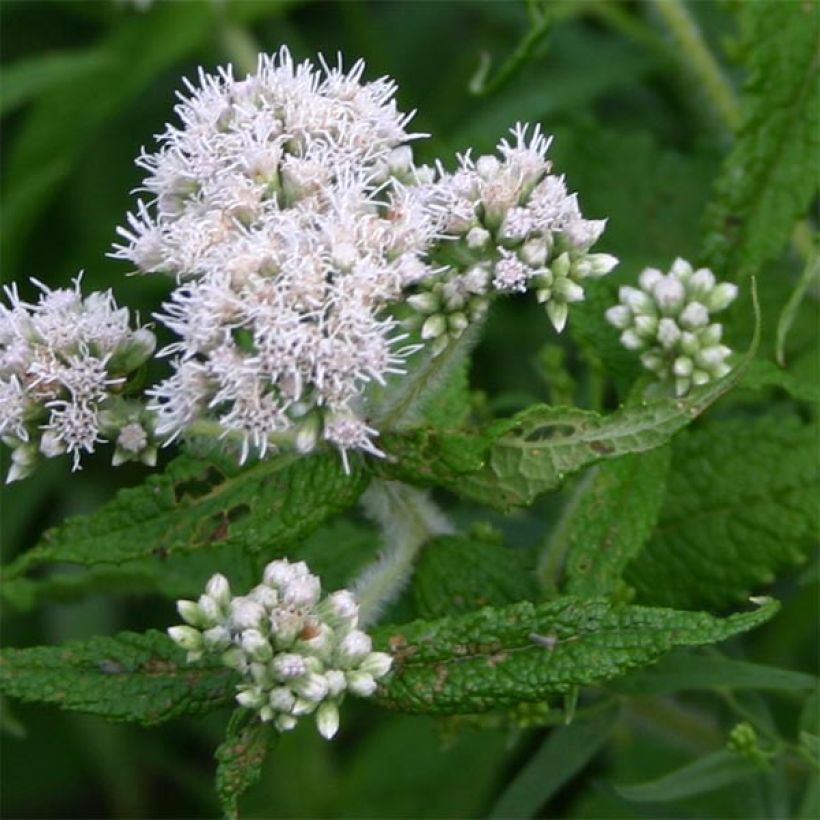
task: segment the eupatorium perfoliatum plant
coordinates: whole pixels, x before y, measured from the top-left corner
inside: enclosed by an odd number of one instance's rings
[[[145,724],[235,705],[226,740],[218,751],[217,786],[227,815],[236,814],[238,796],[258,775],[270,742],[309,716],[325,739],[344,732],[348,694],[383,708],[520,727],[609,718],[631,686],[642,692],[652,665],[672,650],[719,642],[769,620],[778,603],[759,594],[783,567],[806,556],[815,524],[802,454],[774,474],[769,460],[812,440],[805,416],[699,417],[737,385],[794,387],[755,360],[761,329],[754,280],[740,277],[718,252],[693,265],[670,246],[654,267],[625,267],[607,248],[607,214],[588,213],[550,154],[552,140],[539,124],[514,124],[489,154],[472,149],[421,164],[416,151],[424,138],[398,106],[392,79],[367,80],[364,63],[295,62],[284,47],[243,77],[228,66],[186,82],[170,122],[136,160],[144,177],[110,254],[128,274],[164,279],[167,296],[148,320],[117,304],[111,291],[88,292],[80,275],[70,285],[10,284],[0,314],[0,433],[11,455],[6,481],[28,480],[47,460],[65,455],[72,471],[91,453],[108,448],[113,466],[136,461],[158,470],[141,485],[122,491],[95,513],[70,519],[4,568],[4,601],[22,609],[66,591],[138,589],[165,597],[164,629],[2,652],[0,684],[7,695]],[[588,386],[551,405],[533,403],[506,417],[469,389],[468,366],[500,301],[531,299],[542,307],[543,340],[571,333]],[[564,487],[567,495],[530,565],[490,522]],[[726,741],[738,767],[768,766],[774,752],[759,749],[751,724],[741,724]],[[335,517],[365,537],[354,551],[332,535]],[[588,387],[612,366],[618,394]],[[568,374],[553,360],[551,390]],[[776,524],[780,502],[788,508],[789,524]]]

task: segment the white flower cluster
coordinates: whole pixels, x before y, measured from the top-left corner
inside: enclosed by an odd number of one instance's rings
[[[232,597],[228,581],[221,575],[213,575],[198,602],[179,600],[177,609],[187,625],[169,628],[169,636],[188,653],[188,661],[196,661],[206,653],[220,654],[224,664],[241,672],[246,680],[238,686],[237,703],[257,712],[262,722],[272,721],[279,731],[293,730],[299,717],[314,713],[319,732],[328,739],[334,736],[339,726],[339,706],[347,692],[363,697],[373,695],[378,680],[389,672],[393,660],[389,654],[373,651],[370,636],[357,629],[358,606],[353,594],[343,589],[321,599],[321,582],[303,562],[293,563],[281,558],[266,565],[262,583],[245,596]]]
[[[436,257],[445,265],[435,277],[428,277],[408,302],[421,314],[421,334],[423,339],[435,339],[433,351],[443,349],[450,338],[455,338],[486,311],[490,291],[505,293],[533,291],[559,333],[565,326],[570,304],[584,299],[583,280],[608,274],[618,262],[613,255],[588,252],[604,231],[606,220],[587,220],[581,215],[576,195],[568,192],[563,178],[550,173],[551,163],[545,158],[550,142],[536,126],[530,135],[528,126],[520,124],[511,130],[513,140],[502,139],[498,146],[498,155],[483,155],[474,161],[469,152],[459,156],[460,169],[450,174],[439,165],[437,179],[423,169],[418,170],[420,183],[430,180],[425,189],[444,240]]]
[[[674,380],[676,395],[685,395],[692,385],[702,385],[727,374],[731,368],[726,361],[732,350],[721,343],[722,325],[711,321],[711,314],[724,310],[737,297],[738,287],[731,283],[717,283],[714,274],[706,268],[695,270],[689,262],[678,257],[666,275],[654,268],[646,268],[639,276],[640,289],[621,286],[619,293],[620,304],[607,310],[606,319],[621,332],[621,342],[629,350],[642,351],[641,360],[644,366],[664,381]]]
[[[409,116],[397,111],[393,81],[362,82],[364,65],[360,60],[347,73],[338,65],[295,63],[284,47],[275,57],[261,56],[257,72],[238,81],[229,69],[201,76],[175,108],[181,124],[165,128],[156,153],[143,153],[137,163],[148,172],[141,188],[147,196],[118,231],[124,240],[111,255],[131,261],[140,271],[170,273],[180,282],[159,318],[180,338],[162,352],[173,357],[174,375],[151,390],[158,432],[169,440],[186,430],[218,431],[222,437],[239,443],[241,458],[285,445],[307,453],[321,438],[340,450],[347,468],[347,450],[357,449],[381,456],[367,420],[367,386],[404,371],[405,359],[421,346],[408,343],[396,313],[409,294],[423,342],[432,339],[434,354],[485,312],[490,291],[534,290],[559,331],[565,324],[568,304],[583,298],[582,279],[607,273],[617,261],[609,255],[587,253],[606,223],[585,220],[561,179],[549,174],[546,138],[519,125],[499,147],[500,157],[462,158],[456,173],[415,166],[409,141],[423,135],[408,133]]]
[[[28,475],[41,456],[52,457],[69,452],[77,469],[82,451],[90,453],[105,435],[116,440],[114,464],[133,458],[153,464],[156,453],[149,423],[141,406],[123,397],[129,377],[149,358],[155,347],[155,336],[145,327],[131,330],[128,309],[117,307],[111,292],[96,292],[83,299],[78,276],[72,288],[51,289],[33,279],[42,294],[36,303],[23,302],[14,285],[4,288],[9,304],[0,304],[0,436],[12,450],[12,463],[6,480],[10,482]]]
[[[416,349],[385,310],[408,286],[430,274],[423,258],[436,226],[409,180],[412,158],[407,116],[396,109],[392,80],[361,83],[362,61],[345,73],[340,66],[296,64],[284,48],[275,57],[261,56],[257,73],[237,81],[228,68],[212,76],[201,71],[198,86],[175,108],[182,125],[166,127],[157,153],[142,155],[137,162],[148,172],[142,187],[151,200],[139,203],[112,255],[132,261],[142,272],[167,272],[181,281],[159,318],[180,338],[163,352],[175,356],[173,376],[152,390],[158,433],[172,438],[200,419],[216,422],[224,437],[241,442],[241,457],[284,443],[308,452],[320,436],[343,452],[355,448],[378,454],[360,402],[365,387],[402,371],[403,360]]]

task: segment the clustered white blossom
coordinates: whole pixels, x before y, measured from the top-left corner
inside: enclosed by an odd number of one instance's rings
[[[119,231],[125,241],[113,255],[133,262],[142,272],[168,272],[180,281],[160,318],[180,339],[163,352],[173,356],[174,375],[151,391],[160,434],[173,437],[203,418],[216,422],[223,436],[240,441],[243,460],[253,450],[264,456],[269,447],[285,443],[308,452],[320,436],[343,452],[356,448],[380,455],[361,407],[361,393],[370,382],[384,383],[389,374],[403,372],[404,359],[416,349],[385,308],[400,298],[403,289],[430,274],[423,256],[436,229],[414,187],[404,184],[413,162],[407,116],[396,109],[393,81],[360,82],[364,66],[360,60],[346,74],[340,66],[295,64],[284,48],[275,57],[261,56],[257,73],[236,81],[229,67],[212,76],[204,72],[175,109],[182,125],[166,127],[156,154],[143,153],[138,162],[147,172],[142,189],[148,197]]]
[[[405,359],[421,346],[409,343],[407,330],[420,327],[422,341],[433,339],[434,354],[485,312],[489,292],[533,289],[559,330],[565,323],[568,303],[583,298],[582,278],[606,274],[617,261],[609,255],[587,253],[606,223],[584,220],[561,178],[549,175],[548,142],[537,129],[528,137],[525,125],[514,129],[514,141],[499,144],[500,158],[462,156],[456,173],[414,166],[409,119],[395,107],[395,83],[385,78],[363,84],[361,60],[346,73],[338,66],[295,64],[286,48],[274,56],[261,56],[257,72],[237,81],[228,67],[211,76],[203,71],[176,108],[181,126],[169,125],[159,138],[159,150],[137,160],[147,172],[142,189],[146,196],[119,231],[124,241],[112,255],[131,261],[140,271],[170,273],[180,282],[159,318],[180,338],[162,352],[173,357],[174,374],[151,391],[159,434],[172,438],[188,429],[213,431],[240,444],[241,458],[282,445],[309,452],[320,438],[339,448],[347,467],[347,450],[358,449],[380,456],[367,415],[366,388],[404,370]],[[396,308],[408,298],[422,320],[400,323]]]
[[[607,274],[618,260],[589,250],[604,230],[605,220],[587,220],[546,157],[549,141],[536,126],[517,125],[492,156],[459,155],[458,170],[415,165],[410,142],[423,135],[408,131],[410,116],[397,110],[393,80],[362,81],[364,65],[295,63],[285,47],[273,56],[260,56],[257,72],[237,80],[229,67],[212,74],[200,71],[198,84],[189,83],[175,110],[179,121],[161,132],[155,152],[143,151],[136,163],[146,172],[139,199],[111,255],[131,262],[142,273],[168,273],[177,283],[157,318],[177,336],[160,354],[171,358],[172,375],[146,391],[146,411],[128,405],[128,422],[118,426],[115,462],[134,457],[153,459],[153,436],[168,444],[184,432],[220,438],[235,446],[241,461],[284,447],[307,453],[322,440],[340,451],[346,470],[351,449],[380,456],[368,387],[405,373],[407,359],[427,343],[435,356],[485,314],[492,296],[532,290],[557,330],[564,329],[569,304],[584,299],[583,280]],[[3,431],[15,438],[15,478],[28,470],[38,446],[45,455],[68,449],[77,458],[108,433],[102,412],[105,397],[120,392],[128,374],[114,367],[114,350],[87,342],[57,357],[75,382],[82,361],[88,388],[66,382],[54,393],[51,377],[5,369],[3,391],[10,396]],[[30,442],[35,404],[50,410],[45,434]],[[75,302],[109,305],[111,315],[122,315],[104,293],[82,301],[76,288]]]
[[[419,182],[425,189],[443,240],[430,256],[444,263],[435,276],[426,278],[408,301],[421,315],[421,338],[434,339],[433,352],[440,350],[486,312],[490,293],[534,292],[556,330],[561,333],[566,323],[570,304],[584,299],[583,280],[608,274],[619,261],[610,254],[588,252],[604,231],[606,220],[586,220],[580,212],[576,195],[568,192],[563,178],[550,173],[551,163],[545,158],[551,140],[543,135],[537,125],[530,133],[529,126],[520,124],[511,130],[513,140],[501,139],[495,155],[483,155],[474,160],[469,152],[459,156],[459,169],[448,174],[438,162],[436,175],[429,169],[419,169]]]
[[[129,377],[148,360],[155,347],[155,337],[145,326],[131,330],[128,309],[118,308],[110,291],[93,293],[84,299],[77,276],[71,288],[51,289],[32,279],[41,292],[36,304],[23,301],[14,285],[4,288],[9,305],[0,304],[0,437],[12,450],[12,463],[6,479],[10,482],[28,475],[41,456],[52,457],[68,452],[72,456],[74,470],[78,467],[82,452],[92,453],[97,443],[107,439],[115,442],[114,464],[136,458],[153,465],[156,454],[150,420],[141,404],[125,399]]]
[[[662,380],[674,382],[676,395],[685,395],[693,385],[702,385],[727,374],[731,369],[727,359],[733,351],[721,342],[722,324],[711,321],[711,315],[727,308],[737,296],[737,286],[729,282],[717,283],[714,274],[706,268],[694,270],[689,262],[678,257],[666,275],[654,268],[646,268],[639,276],[640,288],[621,287],[619,291],[620,304],[607,310],[606,319],[621,332],[621,342],[628,349],[642,352],[641,363]]]
[[[359,605],[348,590],[340,590],[321,598],[321,582],[303,562],[293,563],[281,558],[266,565],[261,583],[244,596],[232,596],[228,582],[223,575],[213,575],[198,601],[179,600],[177,608],[186,625],[172,627],[167,631],[172,639],[187,652],[188,662],[198,661],[205,654],[219,654],[224,664],[241,672],[245,680],[237,687],[237,703],[256,712],[263,722],[272,722],[279,731],[292,730],[301,716],[314,714],[319,732],[328,740],[336,734],[339,724],[339,706],[347,692],[363,697],[374,694],[378,680],[388,674],[393,660],[389,654],[373,651],[370,636],[357,629]]]

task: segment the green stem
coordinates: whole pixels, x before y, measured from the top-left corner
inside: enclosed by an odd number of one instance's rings
[[[783,309],[779,317],[776,334],[776,360],[781,367],[785,367],[785,345],[787,337],[798,311],[800,305],[811,283],[816,279],[820,280],[820,255],[813,249],[807,254],[807,263],[797,285]]]
[[[596,470],[593,468],[577,481],[570,497],[563,509],[559,520],[546,540],[538,558],[535,573],[538,581],[544,593],[550,597],[558,595],[569,545],[568,529],[578,507],[594,477]]]
[[[431,537],[452,532],[452,526],[424,492],[400,483],[374,479],[362,499],[365,512],[380,526],[386,546],[379,559],[364,570],[352,587],[359,602],[359,619],[362,626],[374,623],[387,604],[397,596],[411,575],[416,554]]]
[[[383,431],[399,429],[414,421],[414,416],[423,406],[424,399],[429,396],[468,353],[478,338],[483,322],[474,322],[459,338],[452,342],[437,355],[432,355],[428,352],[422,353],[428,357],[414,370],[408,373],[400,383],[396,385],[396,391],[375,415],[376,426]]]
[[[698,83],[728,130],[732,132],[736,131],[740,121],[740,109],[733,88],[707,45],[697,24],[682,0],[649,0],[657,13],[660,20],[671,37],[680,59],[684,63]]]

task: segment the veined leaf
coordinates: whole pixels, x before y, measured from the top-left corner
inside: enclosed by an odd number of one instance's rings
[[[818,187],[818,164],[816,160],[820,146],[820,106],[816,105],[820,92],[820,53],[816,9],[812,3],[785,3],[774,0],[760,0],[743,5],[748,74],[742,101],[742,121],[737,138],[716,185],[716,201],[707,213],[707,240],[704,250],[705,261],[722,278],[737,279],[756,272],[764,262],[779,255],[796,222],[805,212]]]
[[[273,731],[271,725],[262,723],[254,719],[247,709],[239,708],[234,712],[228,725],[225,739],[218,748],[215,754],[217,762],[216,787],[225,816],[229,820],[235,820],[238,816],[238,801],[241,795],[258,780],[272,739]]]
[[[484,606],[500,606],[538,597],[538,588],[525,563],[524,556],[520,550],[513,550],[496,541],[484,540],[477,537],[443,536],[429,542],[424,546],[414,574],[412,589],[419,615],[427,619],[478,609]]]
[[[774,387],[784,390],[794,399],[815,403],[820,403],[820,383],[799,378],[789,370],[779,367],[774,361],[763,359],[756,359],[751,364],[741,384],[742,387],[758,390]]]
[[[687,398],[657,400],[634,407],[626,407],[607,416],[574,408],[531,407],[512,418],[495,423],[484,433],[442,431],[425,428],[404,434],[386,434],[380,442],[390,457],[375,468],[391,477],[414,483],[438,485],[472,500],[501,509],[531,504],[540,494],[560,486],[566,476],[599,460],[647,451],[663,445],[735,384],[746,369],[741,365],[726,377],[696,390]]]
[[[606,601],[564,598],[540,606],[525,602],[502,609],[485,608],[477,612],[430,622],[417,621],[400,628],[383,628],[376,633],[376,642],[393,653],[396,665],[375,698],[382,705],[401,711],[444,714],[474,713],[541,699],[552,693],[566,693],[579,686],[603,682],[637,666],[649,664],[675,646],[709,644],[757,626],[775,614],[779,604],[769,599],[755,610],[720,619],[706,614],[640,607],[614,606]],[[186,666],[184,654],[165,634],[153,631],[140,634],[125,632],[113,637],[97,637],[60,646],[4,650],[0,655],[0,694],[120,720],[153,724],[181,715],[207,712],[231,702],[237,675],[212,660]]]
[[[323,520],[355,503],[367,482],[359,463],[354,458],[350,476],[344,473],[337,455],[328,453],[310,457],[278,456],[241,470],[225,461],[201,460],[182,455],[169,465],[163,474],[151,477],[141,486],[121,491],[116,498],[91,515],[73,518],[46,533],[41,543],[5,568],[5,583],[38,564],[57,561],[85,565],[114,564],[152,556],[159,560],[176,551],[191,551],[217,544],[242,546],[247,552],[257,552],[300,538],[316,528]]]
[[[376,642],[394,654],[394,668],[376,697],[385,706],[403,711],[449,714],[501,709],[521,702],[542,700],[551,693],[567,693],[579,686],[600,683],[623,674],[630,669],[652,663],[675,646],[700,645],[720,641],[769,620],[779,606],[773,600],[754,610],[720,619],[707,614],[631,606],[617,606],[603,600],[586,600],[566,597],[541,605],[524,602],[501,609],[486,608],[470,614],[378,630]]]
[[[666,500],[657,527],[647,546],[626,569],[626,580],[638,590],[641,602],[683,608],[726,605],[773,581],[777,573],[804,560],[809,549],[816,543],[820,529],[820,508],[817,503],[820,474],[817,465],[818,427],[791,417],[764,417],[715,422],[675,441]]]
[[[575,720],[569,725],[556,727],[499,798],[489,814],[489,818],[526,818],[535,817],[539,809],[569,780],[585,767],[606,741],[616,721],[618,710],[611,703],[593,714]]]
[[[572,519],[562,531],[568,540],[567,578],[566,589],[567,594],[585,597],[606,596],[614,591],[628,562],[639,553],[655,525],[665,494],[670,455],[669,447],[662,447],[647,453],[629,455],[617,460],[604,463],[595,468],[596,474],[584,488],[583,495],[573,510]]]
[[[613,687],[619,692],[631,694],[665,694],[683,690],[713,688],[747,689],[781,691],[815,691],[819,682],[816,676],[797,671],[731,659],[726,657],[701,655],[690,653],[673,653],[649,668],[631,674],[614,682]]]
[[[193,666],[186,664],[185,655],[165,634],[155,631],[143,633],[124,632],[114,637],[96,637],[59,646],[18,649],[6,648],[0,654],[0,692],[22,700],[53,704],[65,709],[92,713],[109,719],[154,724],[185,714],[205,713],[230,701],[237,674],[219,665],[218,659]]]

